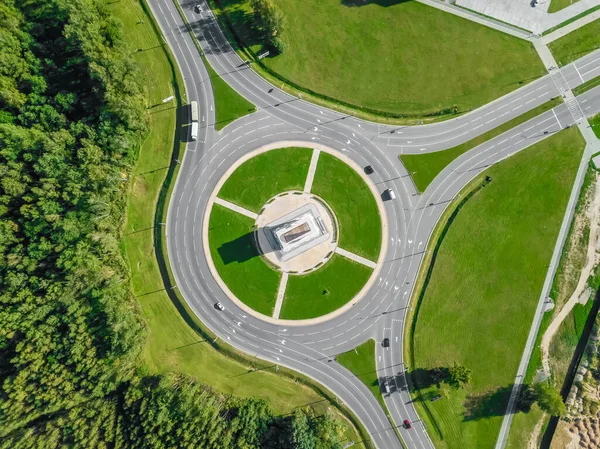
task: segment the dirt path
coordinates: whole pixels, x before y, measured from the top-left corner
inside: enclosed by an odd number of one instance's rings
[[[596,182],[593,199],[590,203],[587,214],[590,219],[590,235],[587,248],[586,261],[580,275],[578,283],[573,293],[558,314],[551,323],[542,337],[541,345],[542,363],[545,375],[550,376],[550,371],[548,357],[548,350],[553,337],[559,328],[561,324],[577,303],[579,298],[587,287],[587,281],[595,266],[600,260],[600,255],[598,252],[598,238],[600,231],[600,188],[596,177]]]
[[[545,421],[546,414],[544,413],[542,417],[537,423],[529,438],[527,449],[537,449],[538,447],[538,442],[541,431]]]

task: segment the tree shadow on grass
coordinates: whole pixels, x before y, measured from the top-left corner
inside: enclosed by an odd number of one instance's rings
[[[498,388],[498,389],[481,394],[468,396],[463,404],[465,408],[465,414],[464,421],[475,421],[486,418],[505,415],[513,384],[507,386]]]
[[[447,381],[449,376],[448,372],[448,368],[442,367],[438,367],[436,368],[431,368],[427,369],[423,368],[418,368],[410,371],[408,378],[408,388],[412,391],[419,389],[425,389],[435,385],[440,388],[441,383]]]

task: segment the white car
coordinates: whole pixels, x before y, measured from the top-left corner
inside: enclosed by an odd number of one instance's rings
[[[221,311],[225,310],[224,309],[224,306],[219,302],[218,301],[215,305],[215,309],[216,308]]]
[[[200,4],[197,4],[194,9],[194,10],[197,14],[201,14],[203,12],[202,8]]]

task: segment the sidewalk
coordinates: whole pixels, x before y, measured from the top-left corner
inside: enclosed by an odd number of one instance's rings
[[[539,0],[536,5],[532,6],[532,0],[456,0],[456,5],[473,11],[479,14],[482,19],[489,22],[488,26],[498,28],[489,24],[496,23],[494,19],[519,28],[527,30],[533,34],[538,35],[598,5],[598,0],[581,0],[555,13],[547,13],[551,0]],[[586,16],[569,25],[570,29],[562,34],[557,34],[555,39],[595,19]],[[597,19],[600,15],[591,14]]]
[[[554,249],[551,261],[549,266],[525,347],[515,378],[506,412],[504,416],[496,444],[495,449],[505,449],[516,406],[518,396],[521,390],[525,376],[533,351],[542,320],[546,310],[544,306],[551,289],[553,281],[572,220],[583,181],[592,155],[600,150],[600,141],[595,135],[586,117],[584,116],[579,120],[575,119],[579,129],[586,142],[586,146],[584,152],[571,193],[567,207]],[[538,39],[534,44],[547,68],[556,66],[554,59],[544,43]],[[565,98],[570,110],[569,100],[573,100],[576,105],[580,109],[578,104],[570,89],[557,85],[558,89]],[[553,68],[550,74],[554,77],[556,73],[561,76],[560,69]]]

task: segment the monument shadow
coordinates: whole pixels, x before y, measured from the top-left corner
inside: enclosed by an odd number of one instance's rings
[[[262,253],[258,247],[255,236],[255,232],[251,231],[231,241],[222,244],[217,250],[221,259],[225,265],[232,263],[243,263],[249,260],[260,256]],[[260,228],[256,232],[261,232]]]

